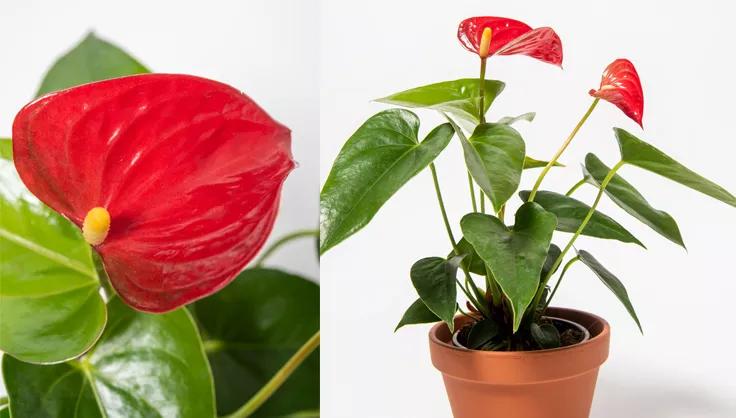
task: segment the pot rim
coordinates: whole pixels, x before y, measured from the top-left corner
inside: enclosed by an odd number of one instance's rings
[[[591,334],[589,330],[584,326],[572,320],[554,316],[545,315],[544,318],[551,320],[567,323],[572,325],[578,329],[583,332],[584,336],[582,340],[577,343],[567,346],[559,347],[557,348],[571,347],[576,345],[581,344],[587,341],[591,338]],[[458,336],[461,329],[456,329],[452,334],[451,342],[457,347],[472,351],[486,351],[484,350],[477,350],[469,348],[461,344],[458,339]],[[541,351],[545,349],[540,350],[528,350],[531,351]]]
[[[517,358],[521,356],[540,357],[554,355],[562,352],[580,349],[599,342],[609,337],[610,333],[610,326],[606,320],[594,314],[584,311],[569,308],[555,307],[548,308],[555,312],[554,316],[558,316],[558,312],[570,312],[582,314],[589,316],[603,324],[603,329],[597,335],[593,336],[586,340],[576,344],[558,348],[529,351],[490,351],[474,350],[462,347],[457,347],[452,344],[452,340],[448,343],[440,339],[437,335],[440,329],[447,326],[444,322],[436,323],[430,330],[429,335],[431,343],[447,349],[462,353],[472,353],[475,355],[498,358],[508,357],[509,358]],[[456,319],[464,317],[460,314]],[[587,329],[587,327],[580,325]]]

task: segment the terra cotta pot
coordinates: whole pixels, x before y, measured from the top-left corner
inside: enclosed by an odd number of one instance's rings
[[[449,328],[443,323],[435,325],[430,331],[430,351],[433,364],[442,373],[454,418],[588,418],[599,368],[608,357],[610,337],[610,327],[605,320],[592,314],[576,310],[561,308],[548,308],[549,315],[570,320],[582,325],[590,331],[591,339],[575,345],[556,349],[521,352],[494,352],[470,350],[452,345]],[[456,317],[455,328],[461,327],[470,320],[465,317]]]

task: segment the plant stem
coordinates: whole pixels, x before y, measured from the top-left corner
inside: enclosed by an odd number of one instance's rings
[[[570,144],[577,133],[593,111],[599,101],[596,97],[584,115],[564,142],[563,144],[553,157],[544,168],[540,174],[530,194],[528,201],[533,201],[540,186],[544,178]]]
[[[479,120],[481,124],[485,122],[485,85],[486,63],[486,58],[481,58],[480,72],[479,87]]]
[[[225,418],[245,418],[250,416],[274,394],[290,376],[308,357],[320,344],[320,331],[317,331],[309,340],[300,347],[297,351],[272,377],[252,398],[236,411]]]
[[[480,200],[480,208],[482,213],[486,213],[485,206],[485,195],[481,188],[480,190],[479,188]]]
[[[308,237],[312,236],[316,237],[320,235],[318,230],[309,229],[311,230],[302,230],[293,232],[286,235],[282,237],[277,240],[267,248],[257,260],[254,264],[254,267],[261,267],[267,258],[273,254],[277,250],[282,246],[291,241],[304,237]]]
[[[543,280],[539,289],[531,306],[538,306],[544,288],[547,284],[554,273],[560,265],[565,256],[575,243],[576,239],[580,236],[595,212],[598,205],[606,188],[616,173],[625,163],[624,161],[619,161],[610,171],[606,176],[600,185],[599,190],[594,202],[580,225],[551,268]]]
[[[442,195],[434,163],[430,163],[429,165],[432,176],[437,199],[439,204],[443,221],[450,241],[453,249],[456,255],[460,254],[458,250],[457,243],[455,239],[449,222]]]
[[[469,171],[467,173],[468,181],[471,197],[472,206],[473,212],[478,212],[475,194],[474,187],[474,185],[472,177]]]
[[[559,278],[553,290],[548,298],[542,311],[545,311],[549,305],[551,301],[555,295],[559,287],[561,282],[569,268],[576,262],[580,260],[578,255],[567,262],[563,269]]]
[[[586,183],[586,179],[582,179],[568,190],[565,195],[569,197],[570,196],[578,189]]]

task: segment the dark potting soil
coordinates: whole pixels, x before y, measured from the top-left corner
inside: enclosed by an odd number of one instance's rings
[[[541,349],[532,339],[530,335],[522,336],[514,336],[514,338],[510,343],[508,335],[491,341],[479,349],[482,351],[537,351]],[[550,321],[560,333],[560,347],[564,347],[574,345],[582,342],[585,337],[585,333],[579,329],[565,322],[557,321]],[[458,331],[458,340],[463,346],[467,347],[467,338],[473,323],[468,323]]]

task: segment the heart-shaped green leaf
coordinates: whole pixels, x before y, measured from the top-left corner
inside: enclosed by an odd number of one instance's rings
[[[245,269],[235,280],[222,290],[192,305],[192,309],[205,337],[205,344],[215,380],[217,411],[220,416],[231,413],[251,398],[319,328],[319,286],[310,280],[278,270],[262,268]],[[319,409],[319,354],[316,350],[294,372],[278,390],[254,413],[253,417],[279,417],[302,411]]]
[[[496,213],[517,190],[524,166],[525,150],[525,144],[519,133],[509,125],[485,123],[478,126],[469,139],[466,139],[460,128],[455,126],[456,132],[460,138],[464,153],[466,164],[470,173],[475,181],[490,199]]]
[[[442,321],[439,317],[429,310],[421,299],[417,299],[406,311],[393,332],[406,325],[432,323]]]
[[[720,186],[687,168],[650,144],[645,142],[626,131],[619,128],[614,128],[615,134],[619,144],[622,160],[629,164],[634,165],[662,176],[719,200],[732,206],[736,207],[736,197]]]
[[[536,112],[529,112],[513,117],[504,117],[500,118],[496,123],[501,124],[511,125],[519,121],[523,121],[532,122],[536,116]]]
[[[554,325],[549,323],[545,323],[540,325],[536,323],[532,323],[530,327],[530,333],[535,342],[539,345],[540,348],[545,349],[557,348],[561,346],[561,340],[560,333]]]
[[[137,312],[128,307],[117,297],[109,303],[110,324],[95,348],[80,359],[51,366],[42,366],[25,363],[8,356],[3,357],[3,374],[10,398],[10,409],[14,417],[53,418],[64,417],[119,418],[168,417],[193,418],[213,418],[215,414],[214,397],[211,374],[195,324],[186,310],[182,309],[161,315],[154,315]]]
[[[90,249],[76,226],[41,203],[23,185],[11,161],[0,157],[0,279],[0,350],[26,362],[41,363],[61,362],[78,356],[88,350],[100,336],[106,323],[106,311],[104,302],[99,292],[99,280],[92,261]],[[7,150],[7,142],[3,141],[3,148]],[[10,157],[4,151],[2,157]]]
[[[48,93],[87,83],[124,76],[151,72],[147,68],[118,47],[97,37],[94,33],[89,33],[83,40],[70,51],[56,61],[46,74],[36,95],[38,97]]]
[[[554,214],[557,218],[557,231],[575,233],[590,210],[590,206],[571,197],[549,191],[537,191],[534,201],[539,204],[546,210]],[[608,239],[612,239],[627,243],[634,243],[646,248],[643,244],[621,225],[610,217],[596,210],[584,229],[582,235]],[[518,194],[523,201],[528,201],[530,191],[523,191]]]
[[[379,102],[410,108],[426,108],[448,113],[475,126],[479,122],[480,108],[480,95],[479,91],[480,79],[458,79],[460,80],[447,81],[423,86],[400,92],[377,100]],[[484,107],[484,115],[490,107],[492,103],[505,87],[504,83],[496,80],[485,80]]]
[[[472,213],[464,216],[461,221],[461,226],[464,236],[473,246],[478,254],[487,264],[504,293],[511,303],[513,315],[513,332],[517,331],[525,311],[535,296],[540,283],[540,274],[547,257],[551,239],[556,226],[555,215],[546,211],[539,205],[533,202],[526,202],[516,211],[514,228],[509,228],[494,216],[477,213]]]
[[[636,323],[641,332],[643,333],[642,327],[624,286],[622,282],[612,273],[608,270],[596,259],[589,253],[583,250],[577,251],[579,259],[595,273],[600,279],[614,294],[624,306]]]
[[[501,327],[493,318],[487,318],[476,322],[472,325],[467,337],[467,348],[474,349],[479,349],[488,343],[501,332]]]
[[[427,308],[447,324],[451,331],[454,329],[454,317],[457,307],[457,297],[456,280],[457,270],[462,259],[461,255],[448,260],[440,257],[430,257],[419,260],[412,266],[410,274],[412,282],[421,300]]]
[[[433,161],[447,145],[452,138],[453,130],[449,124],[440,125],[428,134],[425,140],[419,143],[418,138],[419,120],[414,113],[401,109],[391,109],[377,114],[366,121],[351,137],[343,147],[334,163],[320,195],[321,216],[320,227],[320,254],[325,252],[362,228],[369,222],[384,203],[408,181]]]
[[[666,212],[653,208],[649,203],[633,186],[616,173],[612,178],[605,190],[606,194],[622,209],[666,238],[679,245],[685,247],[678,227],[674,219]],[[595,154],[588,154],[585,160],[584,175],[587,181],[599,188],[601,183],[610,170]]]

